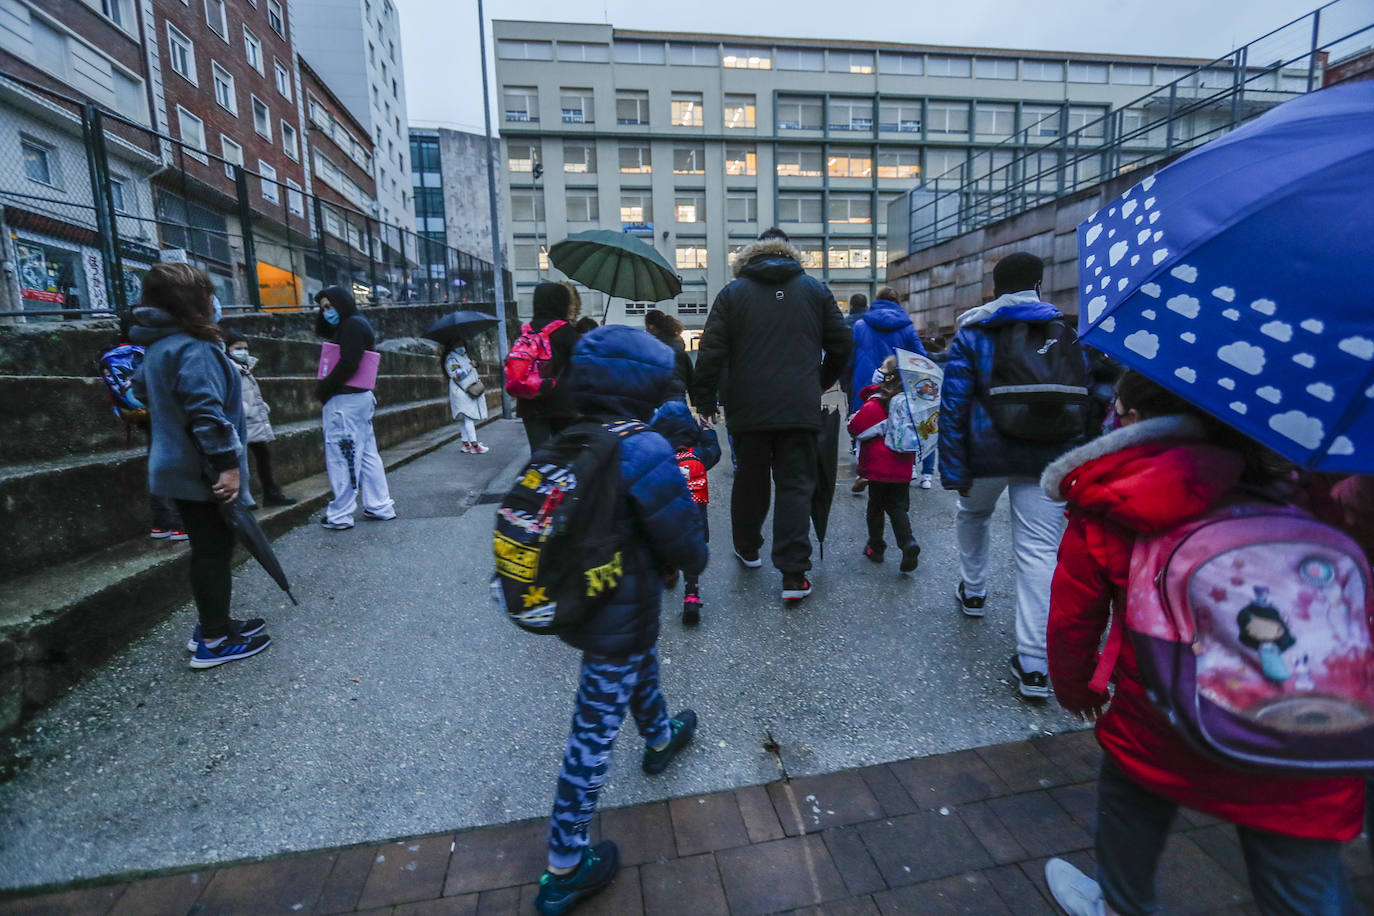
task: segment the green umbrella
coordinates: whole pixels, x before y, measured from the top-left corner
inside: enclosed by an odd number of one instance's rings
[[[674,298],[682,289],[681,279],[659,252],[650,245],[625,233],[608,230],[590,230],[575,234],[553,245],[549,253],[551,263],[568,277],[591,289],[624,299],[655,302]]]

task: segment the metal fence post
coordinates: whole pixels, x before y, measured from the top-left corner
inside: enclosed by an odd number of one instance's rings
[[[377,304],[380,299],[378,292],[377,259],[381,254],[381,247],[384,243],[373,230],[371,218],[363,218],[364,243],[368,257],[369,278],[371,287],[370,294],[373,304]],[[377,249],[374,254],[374,242],[377,242]]]
[[[255,311],[262,311],[261,291],[258,280],[256,252],[252,225],[253,219],[251,209],[246,170],[241,166],[235,164],[235,181],[237,194],[238,210],[243,247],[246,285],[250,304]]]
[[[1316,74],[1317,56],[1320,40],[1319,30],[1320,26],[1320,7],[1312,13],[1313,23],[1309,53],[1309,61],[1307,81],[1307,91],[1311,92],[1314,88]]]
[[[101,248],[102,272],[105,279],[106,300],[116,314],[123,314],[128,308],[123,281],[123,273],[118,251],[118,233],[112,197],[109,191],[109,175],[107,154],[105,149],[101,113],[94,103],[88,102],[83,106],[82,123],[91,187],[94,216]]]
[[[314,195],[312,200],[314,214],[316,247],[320,265],[320,273],[321,289],[331,285],[328,272],[327,250],[321,200],[318,195]]]

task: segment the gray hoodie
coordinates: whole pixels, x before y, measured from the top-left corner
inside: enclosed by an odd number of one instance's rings
[[[135,311],[131,340],[146,347],[146,355],[134,378],[134,392],[149,408],[152,439],[149,457],[149,490],[154,495],[199,502],[213,500],[206,478],[206,465],[218,472],[238,466],[243,501],[249,491],[245,425],[239,372],[225,354],[222,346],[188,335],[166,311],[143,306]]]

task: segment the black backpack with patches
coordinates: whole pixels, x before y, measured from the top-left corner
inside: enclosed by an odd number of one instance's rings
[[[1084,435],[1090,424],[1089,376],[1085,357],[1074,330],[1062,318],[1044,322],[1013,322],[997,330],[991,375],[982,401],[997,431],[1005,438],[1040,443],[1064,443]]]
[[[615,510],[620,478],[620,444],[625,438],[648,429],[636,420],[609,422],[584,421],[572,425],[536,451],[497,509],[493,539],[495,570],[491,586],[494,599],[514,624],[528,631],[548,635],[564,632],[586,620],[616,593],[624,574],[623,548],[615,527]]]

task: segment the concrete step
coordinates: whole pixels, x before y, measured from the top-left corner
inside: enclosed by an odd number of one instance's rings
[[[93,377],[23,376],[0,376],[0,428],[6,432],[0,438],[0,465],[40,461],[57,456],[94,453],[142,445],[147,436],[139,430],[130,431],[111,411],[104,383]],[[315,379],[313,375],[258,377],[265,399],[271,407],[274,426],[314,419],[317,423],[321,406],[314,400]],[[447,397],[447,383],[432,364],[428,373],[380,375],[376,391],[381,404],[396,404]]]
[[[189,599],[186,581],[189,551],[186,545],[150,541],[140,529],[133,538],[121,539],[101,551],[0,580],[0,734],[5,734],[169,612]],[[295,506],[259,509],[258,520],[273,538],[317,515],[329,498],[328,477],[320,473],[301,479],[285,489],[299,501]],[[382,450],[383,462],[390,471],[456,439],[459,428],[451,424],[399,439],[397,444]]]
[[[0,467],[0,529],[6,532],[7,546],[0,554],[0,575],[8,575],[72,558],[146,533],[149,523],[146,494],[146,454],[142,445],[94,454],[76,454],[53,460]],[[323,436],[318,418],[277,426],[277,440],[272,446],[274,469],[282,482],[289,482],[319,472],[323,464]],[[377,410],[373,425],[382,449],[450,423],[447,396],[387,406]]]

